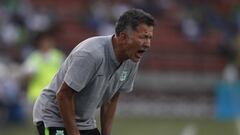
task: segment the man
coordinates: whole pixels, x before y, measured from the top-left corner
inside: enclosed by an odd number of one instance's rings
[[[96,123],[94,118],[94,114],[97,109],[101,108],[100,112],[101,124],[101,134],[104,135],[111,135],[111,129],[114,115],[118,99],[121,92],[132,92],[134,79],[137,71],[139,62],[142,56],[150,46],[150,42],[152,38],[153,34],[154,19],[151,15],[139,9],[131,9],[123,14],[119,19],[116,25],[115,34],[110,36],[101,36],[90,38],[82,42],[77,46],[73,50],[67,58],[50,84],[42,93],[39,97],[34,107],[34,121],[37,125],[38,130],[41,135],[100,135],[99,131],[96,127]]]

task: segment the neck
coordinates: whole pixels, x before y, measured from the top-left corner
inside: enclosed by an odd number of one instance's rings
[[[117,38],[115,34],[112,39],[114,54],[115,52],[116,57],[119,62],[120,63],[121,63],[125,60],[126,60],[124,57],[124,52],[121,46],[121,42],[120,44],[118,37]]]

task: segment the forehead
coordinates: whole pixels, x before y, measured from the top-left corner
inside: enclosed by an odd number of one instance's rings
[[[153,34],[153,26],[149,26],[145,24],[141,24],[137,26],[135,30],[137,32],[135,33],[141,34],[145,34],[143,33],[148,34]]]

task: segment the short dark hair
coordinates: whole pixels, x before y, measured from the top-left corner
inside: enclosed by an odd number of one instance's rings
[[[116,24],[115,31],[117,36],[122,32],[128,29],[129,25],[131,29],[135,30],[137,26],[141,24],[145,24],[149,26],[153,26],[155,25],[155,21],[153,17],[153,16],[146,12],[140,9],[131,9],[127,11],[120,16]]]

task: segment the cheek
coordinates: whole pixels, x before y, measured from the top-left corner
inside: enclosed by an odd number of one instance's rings
[[[144,39],[140,40],[139,39],[139,43],[142,45],[146,43],[146,40]]]
[[[137,45],[135,46],[142,46],[140,45],[144,44],[145,40],[143,39],[138,39],[133,42]]]
[[[141,47],[144,42],[143,42],[140,40],[133,40],[128,42],[128,47],[125,49],[130,53],[134,53],[138,50],[140,49],[138,48],[142,48]]]
[[[138,50],[137,47],[133,44],[132,44],[127,47],[129,48],[126,48],[126,53],[127,51],[128,55],[132,55],[136,53],[135,52]]]

